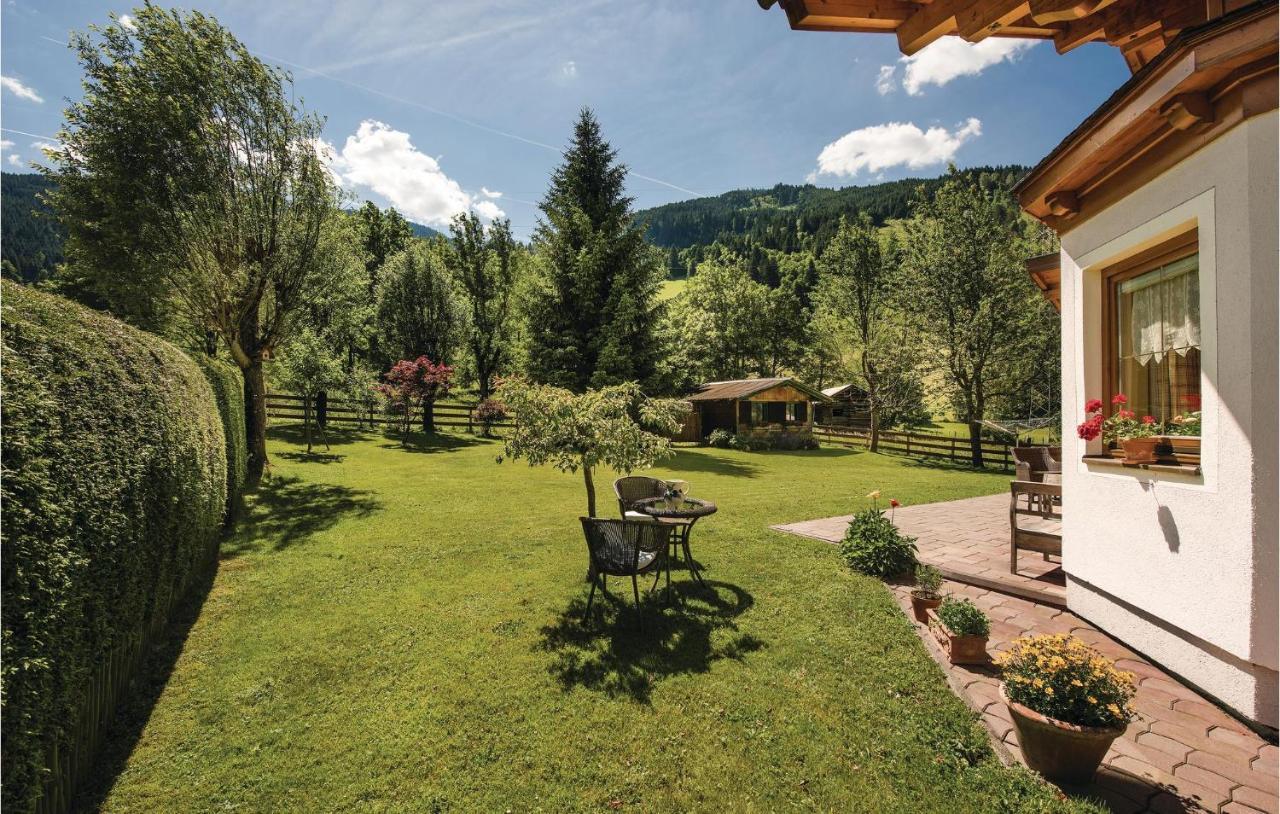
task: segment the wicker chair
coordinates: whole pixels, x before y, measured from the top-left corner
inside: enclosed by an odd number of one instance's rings
[[[636,510],[636,504],[640,501],[657,497],[662,497],[664,493],[664,482],[654,478],[642,476],[626,476],[615,480],[613,486],[618,502],[620,515],[625,519],[643,520],[652,518]]]
[[[1060,447],[1032,446],[1034,447],[1012,447],[1011,451],[1016,464],[1016,480],[1026,482],[1043,482],[1045,473],[1061,473],[1060,452]]]
[[[597,584],[607,596],[607,576],[630,577],[633,584],[633,593],[638,608],[640,600],[638,586],[638,576],[660,572],[665,565],[671,527],[648,521],[614,520],[581,517],[581,521],[589,552],[591,588],[584,616],[584,624],[588,620]]]

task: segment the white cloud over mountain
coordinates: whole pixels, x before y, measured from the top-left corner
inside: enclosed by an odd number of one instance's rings
[[[811,182],[821,175],[852,177],[865,170],[875,172],[896,166],[918,169],[951,161],[961,146],[981,134],[981,122],[976,118],[970,118],[952,131],[938,125],[925,130],[910,122],[895,122],[867,127],[852,131],[824,147],[817,159],[817,168],[810,178]]]
[[[987,68],[1005,61],[1014,61],[1025,51],[1036,44],[1035,40],[989,37],[973,45],[960,38],[948,36],[940,39],[914,55],[902,57],[898,64],[881,66],[876,82],[876,89],[882,96],[891,92],[897,87],[898,68],[902,68],[902,86],[909,95],[922,95],[926,85],[944,86],[958,77],[979,74]]]
[[[438,160],[418,150],[412,143],[409,134],[376,120],[364,120],[340,149],[326,143],[321,146],[336,180],[344,187],[371,191],[385,199],[411,220],[440,228],[446,227],[454,215],[471,209],[487,220],[503,217],[505,213],[491,198],[496,196],[485,190],[480,198],[467,192],[444,172]]]

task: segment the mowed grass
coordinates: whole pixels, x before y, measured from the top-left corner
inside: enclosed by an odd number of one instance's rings
[[[679,295],[687,287],[688,279],[671,279],[663,281],[657,295],[660,302],[672,299]]]
[[[695,590],[677,570],[683,605],[663,611],[650,603],[640,612],[598,601],[603,613],[583,627],[586,555],[578,520],[585,503],[581,477],[496,459],[502,445],[458,434],[416,439],[407,449],[381,434],[331,431],[332,453],[305,456],[297,428],[280,426],[271,433],[272,479],[248,499],[247,517],[224,546],[218,573],[152,710],[138,713],[136,739],[118,733],[113,748],[119,774],[102,782],[92,803],[109,812],[292,811],[819,811],[968,812],[1062,810],[1073,806],[1025,772],[1000,766],[975,718],[952,693],[882,583],[849,573],[830,545],[770,531],[769,524],[850,512],[873,487],[908,504],[999,492],[1008,476],[922,466],[908,459],[840,449],[774,454],[683,448],[657,472],[689,479],[693,494],[715,500],[721,511],[697,525],[691,542],[714,591]],[[615,514],[609,475],[602,474],[601,512]],[[630,586],[613,580],[610,587],[628,603]]]

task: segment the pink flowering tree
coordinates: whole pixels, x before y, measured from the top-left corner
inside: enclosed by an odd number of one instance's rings
[[[420,408],[422,412],[422,428],[424,432],[434,432],[434,405],[437,398],[448,394],[451,385],[454,369],[449,365],[433,362],[425,355],[413,360],[400,360],[384,376],[384,383],[378,385],[378,391],[388,402],[396,414],[403,417],[403,430],[407,431],[414,410]]]

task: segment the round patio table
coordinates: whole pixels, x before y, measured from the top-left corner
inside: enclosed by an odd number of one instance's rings
[[[635,510],[661,521],[669,521],[673,527],[672,531],[671,546],[683,548],[684,561],[695,581],[701,585],[706,585],[690,552],[689,537],[692,528],[698,519],[715,513],[717,508],[714,502],[687,497],[674,499],[656,497],[637,501],[634,505]],[[669,593],[671,564],[671,557],[667,556],[667,584]]]

